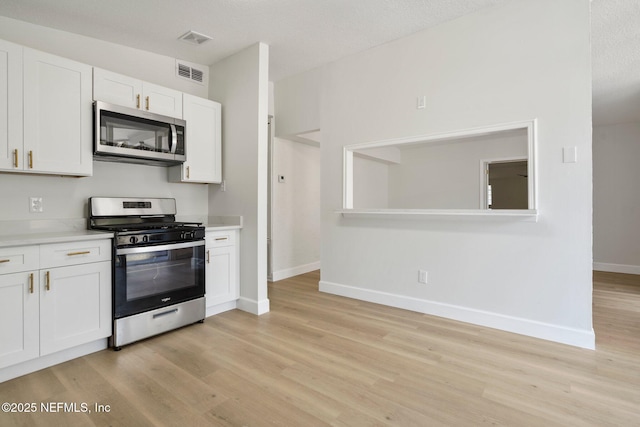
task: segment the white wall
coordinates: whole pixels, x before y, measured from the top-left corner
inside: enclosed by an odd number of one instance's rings
[[[320,268],[320,151],[319,147],[279,138],[274,139],[273,184],[272,249],[272,280],[275,281],[312,271]],[[285,177],[285,182],[277,182],[280,175]]]
[[[523,0],[504,3],[330,64],[325,69],[320,115],[322,134],[322,290],[593,349],[595,344],[592,326],[591,65],[589,0]],[[342,148],[348,144],[446,132],[524,120],[538,118],[538,222],[522,222],[515,220],[441,219],[413,221],[347,218],[335,213],[342,206]],[[577,147],[579,163],[562,163],[562,151],[564,146]],[[428,270],[429,285],[417,283],[418,269]],[[426,95],[426,109],[415,109],[416,96]]]
[[[278,280],[320,268],[320,167],[319,148],[293,141],[296,135],[320,130],[320,103],[323,73],[321,67],[310,71],[283,79],[274,83],[274,95],[275,135],[274,144],[274,178],[272,182],[274,204],[272,218],[272,280]],[[287,183],[281,185],[277,181],[277,174],[288,173]],[[319,137],[318,132],[314,132],[314,138]]]
[[[227,190],[223,192],[221,186],[211,185],[209,192],[209,215],[243,215],[243,227],[241,231],[240,254],[241,259],[239,308],[259,315],[269,311],[269,302],[267,295],[267,165],[269,84],[268,79],[268,45],[258,43],[217,63],[210,68],[210,97],[222,103],[223,166],[223,179]]]
[[[382,209],[389,208],[389,163],[382,161],[354,154],[353,159],[353,208],[358,209]]]
[[[626,123],[595,127],[593,137],[593,169],[594,185],[593,192],[594,220],[593,224],[594,232],[594,266],[596,270],[636,274],[640,274],[640,193],[637,188],[640,183],[640,168],[637,163],[640,158],[640,123]]]
[[[79,219],[87,217],[87,202],[89,197],[167,197],[176,199],[179,215],[207,217],[207,188],[202,185],[187,185],[167,182],[167,168],[163,167],[102,162],[94,162],[93,176],[80,178],[53,176],[45,176],[11,173],[0,174],[0,221],[7,220],[19,221],[24,220],[34,221],[56,219]],[[43,213],[29,213],[29,197],[43,197]]]
[[[274,84],[274,100],[277,123],[275,134],[279,137],[285,137],[315,130],[320,129],[320,101],[323,75],[320,67],[308,72],[292,76],[279,81]]]
[[[87,216],[87,199],[91,196],[172,197],[177,199],[179,215],[207,216],[208,198],[207,186],[201,185],[168,183],[167,167],[120,164],[116,163],[94,162],[94,172],[92,177],[78,178],[51,176],[37,176],[25,174],[0,174],[0,221],[11,220],[81,219]],[[179,81],[175,76],[173,59],[163,56],[56,30],[6,18],[0,16],[0,38],[19,44],[65,57],[94,66],[98,66],[196,95],[207,97],[207,88],[193,83]],[[43,197],[44,213],[29,213],[28,196]]]
[[[208,87],[176,77],[175,68],[175,58],[165,56],[67,32],[28,23],[0,16],[0,39],[4,39],[18,44],[64,57],[93,66],[119,73],[198,96],[206,98],[208,94]]]

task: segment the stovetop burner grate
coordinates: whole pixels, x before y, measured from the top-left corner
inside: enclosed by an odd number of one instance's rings
[[[189,229],[202,227],[202,223],[194,223],[176,222],[174,223],[144,223],[122,224],[98,225],[91,226],[93,229],[97,229],[118,232],[142,231],[157,230],[172,230]]]

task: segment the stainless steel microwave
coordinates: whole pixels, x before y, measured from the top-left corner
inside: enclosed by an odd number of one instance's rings
[[[172,165],[183,163],[186,159],[186,149],[185,132],[186,124],[184,120],[102,102],[97,100],[94,104],[94,159],[99,160],[156,165]]]

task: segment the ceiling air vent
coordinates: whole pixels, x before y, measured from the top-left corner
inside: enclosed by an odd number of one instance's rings
[[[187,42],[192,44],[199,45],[208,41],[212,39],[211,37],[191,30],[178,38],[179,40]]]
[[[176,73],[178,77],[192,81],[201,84],[205,84],[205,71],[197,68],[190,64],[183,62],[176,61]]]

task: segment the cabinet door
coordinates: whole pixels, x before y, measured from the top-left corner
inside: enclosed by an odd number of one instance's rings
[[[143,82],[143,109],[154,113],[181,119],[183,118],[182,99],[182,92],[156,85],[151,83]]]
[[[44,355],[110,336],[112,327],[111,320],[111,262],[97,262],[97,263],[55,268],[40,271],[40,354]]]
[[[181,175],[179,180],[185,182],[212,183],[221,183],[221,105],[216,102],[183,93],[183,111],[186,122],[186,161],[182,165],[174,167],[179,170]]]
[[[25,171],[79,176],[92,174],[92,107],[91,80],[92,70],[90,66],[45,53],[24,48],[24,135]]]
[[[13,274],[0,275],[0,368],[8,366],[34,358],[39,355],[39,326],[38,322],[39,304],[38,277],[37,272],[21,272]]]
[[[224,247],[215,247],[208,249],[207,257],[206,284],[206,304],[208,307],[238,299],[238,291],[236,271],[236,267],[237,259],[235,246],[228,246]]]
[[[5,41],[0,40],[0,170],[20,170],[23,166],[22,159],[23,142],[22,125],[23,104],[22,87],[22,47]]]
[[[93,68],[93,99],[131,108],[142,108],[142,81],[126,76],[97,68]]]

